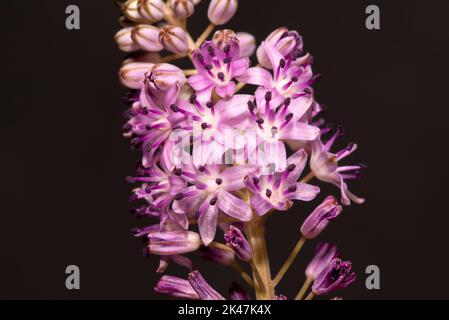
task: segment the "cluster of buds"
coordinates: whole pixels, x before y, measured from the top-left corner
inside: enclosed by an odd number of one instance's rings
[[[304,50],[303,40],[298,32],[282,27],[274,30],[258,47],[252,34],[224,29],[213,32],[215,28],[228,22],[236,13],[238,0],[211,0],[207,11],[209,25],[195,40],[186,28],[186,20],[193,15],[199,0],[128,0],[119,2],[123,14],[120,21],[123,28],[115,36],[119,49],[132,53],[122,64],[119,73],[120,82],[129,89],[123,101],[130,106],[125,112],[124,136],[130,138],[132,147],[141,153],[136,175],[126,179],[135,185],[130,200],[140,204],[130,210],[134,216],[152,219],[154,224],[132,230],[134,235],[145,240],[144,256],[160,256],[158,273],[166,272],[171,262],[186,268],[186,277],[180,278],[164,274],[154,288],[156,292],[174,297],[209,300],[221,300],[225,297],[215,290],[197,269],[190,257],[194,253],[219,265],[236,269],[246,283],[255,289],[255,298],[285,300],[287,296],[275,292],[277,286],[305,243],[317,238],[342,211],[344,206],[365,201],[348,190],[347,182],[360,177],[365,165],[341,165],[340,161],[352,154],[358,147],[353,142],[337,152],[330,151],[336,140],[344,135],[342,127],[332,128],[321,116],[325,108],[316,101],[313,85],[318,77],[312,70],[313,57]],[[320,187],[309,183],[313,178],[318,183],[329,183],[338,187],[340,196],[326,195],[308,216],[303,216],[296,246],[277,274],[272,277],[264,235],[266,219],[277,212],[289,210],[295,202],[312,201],[322,196]],[[295,299],[303,299],[310,286],[311,290],[306,299],[328,294],[356,281],[350,262],[342,260],[335,245],[321,243],[305,271],[306,280]],[[231,285],[229,298],[239,300],[252,298],[235,280]],[[193,68],[184,70],[174,64],[179,59],[189,59]],[[254,91],[243,94],[239,92],[247,84],[257,86]],[[252,55],[259,65],[251,67]]]

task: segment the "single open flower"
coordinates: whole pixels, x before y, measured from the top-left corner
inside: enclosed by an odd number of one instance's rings
[[[335,153],[329,152],[336,139],[342,135],[342,129],[338,127],[335,133],[326,143],[322,143],[321,138],[316,140],[311,143],[311,156],[310,165],[313,172],[319,180],[330,183],[340,188],[341,192],[341,201],[343,205],[349,205],[352,201],[360,204],[364,202],[364,199],[358,197],[348,190],[345,180],[356,179],[360,177],[360,170],[366,167],[362,164],[342,166],[339,166],[339,162],[353,153],[357,148],[357,144],[353,143],[348,144],[346,147]]]
[[[355,273],[352,270],[352,264],[348,261],[344,261],[339,258],[334,258],[319,275],[316,279],[312,287],[312,292],[316,295],[322,295],[327,294],[337,289],[344,288],[348,286],[355,281],[356,277]]]
[[[245,180],[246,185],[249,190],[253,192],[251,199],[251,204],[253,208],[259,216],[265,215],[269,210],[274,209],[282,211],[288,210],[292,205],[294,200],[310,201],[314,199],[320,190],[317,186],[310,185],[305,183],[297,182],[304,168],[307,159],[307,155],[305,151],[301,149],[287,159],[287,165],[285,171],[278,173],[278,172],[267,175],[250,174]]]
[[[221,295],[210,286],[201,274],[197,271],[193,271],[189,273],[188,281],[193,288],[197,293],[201,300],[225,300],[223,296]]]
[[[191,214],[197,213],[199,231],[204,244],[207,245],[215,238],[219,209],[225,214],[241,221],[249,221],[252,216],[251,208],[248,203],[230,193],[244,188],[244,177],[251,173],[254,169],[253,167],[244,165],[231,167],[226,167],[222,165],[211,165],[199,166],[190,165],[179,169],[179,174],[193,185],[186,188],[184,192],[180,193],[178,199],[173,202],[173,209],[177,212]]]
[[[236,254],[240,259],[244,261],[248,261],[252,259],[253,254],[251,246],[245,238],[243,234],[240,229],[236,227],[231,225],[229,229],[224,236],[226,245],[233,249]]]
[[[303,223],[301,227],[301,233],[304,237],[308,239],[312,239],[316,237],[325,229],[328,224],[330,220],[335,219],[342,211],[342,207],[339,205],[337,200],[332,196],[328,196],[306,219]]]
[[[240,58],[238,41],[235,37],[221,49],[212,41],[207,41],[202,44],[200,48],[193,53],[193,57],[195,66],[199,74],[193,75],[189,78],[189,82],[193,89],[197,91],[206,91],[210,92],[214,89],[219,96],[225,98],[229,98],[235,93],[236,85],[233,79],[245,73],[249,66],[249,58]]]
[[[199,296],[187,280],[179,278],[174,276],[165,275],[161,277],[161,278],[154,289],[158,293],[174,297],[188,299],[193,299],[197,300],[201,298]]]

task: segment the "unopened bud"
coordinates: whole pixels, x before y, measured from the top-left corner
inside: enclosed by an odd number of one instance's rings
[[[138,4],[139,0],[129,0],[125,2],[125,3],[122,10],[125,17],[130,20],[136,22],[145,22],[145,20],[138,10]]]
[[[221,25],[226,23],[233,17],[236,12],[238,5],[238,0],[211,0],[208,10],[208,17],[211,22],[216,25]]]
[[[148,80],[153,87],[158,90],[167,91],[177,83],[181,86],[185,83],[186,79],[183,71],[179,68],[171,64],[165,63],[156,64],[152,67],[150,71],[147,72],[146,76]]]
[[[161,51],[163,47],[159,40],[159,29],[153,26],[149,25],[139,25],[134,27],[132,31],[131,36],[135,43],[140,46],[144,50],[152,52],[156,52]]]
[[[236,33],[236,36],[239,41],[240,49],[240,58],[249,57],[255,52],[256,46],[256,41],[254,36],[248,33],[244,32],[238,32],[240,33]]]
[[[164,16],[164,9],[165,3],[161,0],[138,0],[137,10],[139,15],[148,23],[152,23],[160,21]]]
[[[229,49],[231,49],[231,47],[237,47],[238,49],[239,42],[238,44],[238,40],[234,31],[227,29],[216,31],[212,39],[219,49],[223,51],[225,47],[229,45]]]
[[[161,42],[165,49],[174,53],[185,53],[188,49],[187,36],[184,30],[180,27],[176,26],[168,26],[161,29],[159,35],[159,41]]]
[[[118,31],[114,37],[120,50],[127,52],[131,52],[136,51],[140,48],[139,47],[134,41],[131,36],[132,28],[133,27],[127,27]]]
[[[132,89],[139,89],[142,82],[145,78],[145,74],[155,65],[151,63],[139,62],[130,62],[123,65],[120,70],[119,73],[120,82],[125,86]]]
[[[171,8],[175,14],[178,18],[184,18],[189,17],[194,13],[195,5],[193,1],[191,0],[170,0],[169,4]]]

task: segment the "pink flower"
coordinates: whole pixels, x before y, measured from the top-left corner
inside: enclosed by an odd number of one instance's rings
[[[274,209],[281,211],[286,211],[293,205],[293,200],[312,201],[320,191],[318,187],[305,183],[297,182],[305,166],[307,158],[306,152],[301,149],[287,159],[287,165],[286,170],[280,173],[259,176],[256,174],[251,174],[245,179],[245,183],[248,189],[252,191],[253,195],[251,199],[251,205],[259,216],[265,215],[269,210]]]
[[[266,90],[275,91],[285,97],[296,98],[301,96],[308,92],[312,91],[310,87],[316,77],[313,76],[311,65],[311,60],[310,56],[306,56],[299,62],[293,64],[291,59],[284,57],[277,49],[267,42],[263,42],[262,45],[273,67],[273,74],[264,68],[258,67],[249,68],[246,73],[237,77],[238,80],[246,83],[263,86]]]
[[[363,164],[343,166],[339,166],[339,162],[354,152],[357,148],[357,144],[351,143],[346,147],[336,153],[331,153],[330,150],[335,141],[342,133],[342,129],[338,128],[335,134],[324,144],[322,143],[321,139],[317,139],[311,143],[311,153],[310,166],[314,174],[319,180],[333,184],[341,189],[341,203],[344,205],[350,205],[351,200],[360,204],[364,202],[364,199],[358,197],[348,190],[345,180],[357,179],[360,175],[360,170],[366,167]]]
[[[173,208],[175,212],[184,213],[192,215],[198,219],[199,232],[205,245],[208,245],[215,237],[219,211],[229,216],[242,221],[249,221],[253,215],[249,204],[232,194],[232,192],[245,188],[244,178],[255,169],[250,166],[240,166],[228,167],[221,165],[211,165],[201,166],[187,165],[179,171],[179,175],[185,178],[192,186],[188,187],[182,192],[177,195],[173,204]]]
[[[232,41],[221,49],[212,41],[207,41],[201,45],[200,49],[197,49],[193,54],[194,61],[198,74],[194,75],[189,78],[189,82],[193,89],[197,91],[206,91],[211,93],[214,88],[219,97],[229,98],[234,94],[236,85],[232,78],[242,75],[248,70],[249,64],[249,60],[247,57],[239,58],[239,46],[238,39],[234,38]]]

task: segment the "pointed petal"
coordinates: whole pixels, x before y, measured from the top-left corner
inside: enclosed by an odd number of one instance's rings
[[[231,191],[242,189],[245,187],[244,178],[255,170],[255,167],[246,165],[240,165],[238,166],[234,166],[227,169],[223,171],[220,175],[223,179],[223,186],[226,190]]]
[[[210,205],[210,202],[213,196],[213,194],[206,199],[200,209],[200,215],[198,221],[198,225],[201,238],[203,242],[206,246],[210,244],[213,240],[215,236],[217,224],[218,216],[218,210],[217,205]]]
[[[271,73],[265,69],[258,67],[252,67],[254,68],[249,68],[245,73],[237,77],[237,80],[241,81],[248,84],[259,85],[263,86],[268,89],[271,89],[273,86],[273,81]]]
[[[251,209],[248,203],[236,197],[230,193],[226,191],[222,191],[219,198],[218,205],[221,210],[228,215],[242,221],[247,221],[251,220],[252,214]]]
[[[205,75],[200,74],[196,74],[189,77],[189,83],[192,87],[193,89],[197,91],[201,91],[206,89],[214,85],[213,81],[210,79]]]
[[[230,98],[235,93],[236,85],[233,81],[230,81],[229,83],[223,86],[216,86],[215,90],[218,95],[223,98]]]
[[[295,121],[297,122],[292,122],[285,127],[285,128],[281,130],[280,135],[280,139],[287,140],[304,140],[308,141],[315,140],[318,136],[320,132],[320,128],[305,123]]]
[[[235,77],[239,76],[243,74],[248,70],[249,66],[249,58],[243,58],[231,62],[231,64],[232,76]]]
[[[297,183],[297,187],[295,192],[288,195],[288,198],[293,199],[305,201],[310,201],[314,199],[320,191],[320,188],[316,186],[304,183]]]
[[[267,212],[273,208],[272,204],[258,194],[255,194],[251,199],[251,205],[254,209],[256,212],[258,216],[262,216],[266,214]]]

